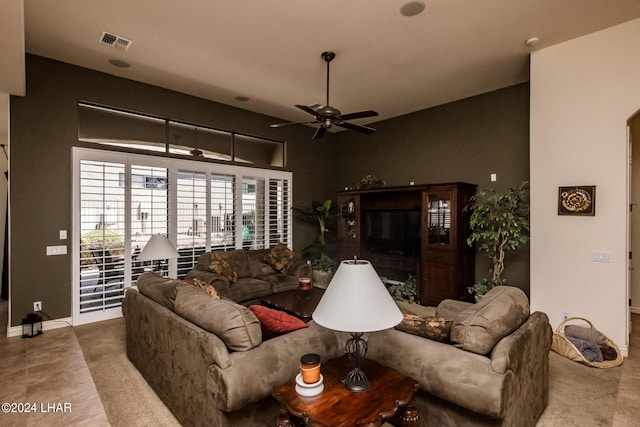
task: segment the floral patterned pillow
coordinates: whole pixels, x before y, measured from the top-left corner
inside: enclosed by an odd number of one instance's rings
[[[238,266],[232,261],[229,258],[226,254],[219,252],[213,252],[211,257],[211,261],[208,267],[209,271],[219,274],[227,278],[230,283],[234,283],[238,278]]]
[[[264,258],[264,261],[276,270],[283,273],[287,271],[290,266],[295,262],[297,257],[294,252],[289,249],[284,243],[279,243],[270,250]]]
[[[429,317],[422,317],[410,314],[404,314],[402,322],[395,328],[404,332],[442,342],[448,342],[452,321],[443,318]]]

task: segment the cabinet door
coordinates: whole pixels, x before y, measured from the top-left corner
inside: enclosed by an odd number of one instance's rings
[[[337,228],[338,239],[339,243],[338,252],[339,259],[353,259],[354,256],[360,257],[360,200],[359,195],[342,195],[337,198],[339,213]]]
[[[424,207],[426,211],[424,217],[425,224],[423,234],[425,238],[425,244],[428,246],[450,246],[454,240],[452,234],[454,225],[452,225],[453,195],[451,191],[433,191],[424,193]]]

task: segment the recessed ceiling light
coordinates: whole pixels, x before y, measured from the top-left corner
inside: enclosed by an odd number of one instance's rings
[[[250,98],[246,96],[237,96],[236,95],[235,100],[242,102],[246,102],[250,100]]]
[[[532,47],[537,45],[540,41],[541,40],[537,37],[531,37],[525,41],[525,45],[528,47]]]
[[[404,16],[409,16],[407,17],[415,16],[421,13],[425,10],[426,6],[423,1],[410,1],[403,5],[400,9],[400,13]]]
[[[127,62],[122,60],[114,59],[109,59],[108,62],[112,65],[121,68],[129,68],[130,66],[131,65]]]

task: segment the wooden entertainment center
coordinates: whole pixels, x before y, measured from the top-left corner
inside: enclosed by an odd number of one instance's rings
[[[468,299],[467,287],[473,285],[475,273],[475,250],[466,243],[469,232],[468,214],[463,210],[475,193],[477,185],[457,182],[453,183],[384,187],[370,189],[342,191],[337,193],[337,202],[340,213],[338,220],[338,256],[342,259],[358,258],[371,261],[378,273],[390,279],[405,281],[409,274],[417,278],[418,300],[423,305],[436,305],[444,299]]]

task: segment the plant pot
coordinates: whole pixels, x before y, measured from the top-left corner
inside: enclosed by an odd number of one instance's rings
[[[331,280],[333,273],[332,271],[324,270],[320,270],[314,269],[312,271],[312,275],[314,286],[323,289],[327,288]]]

